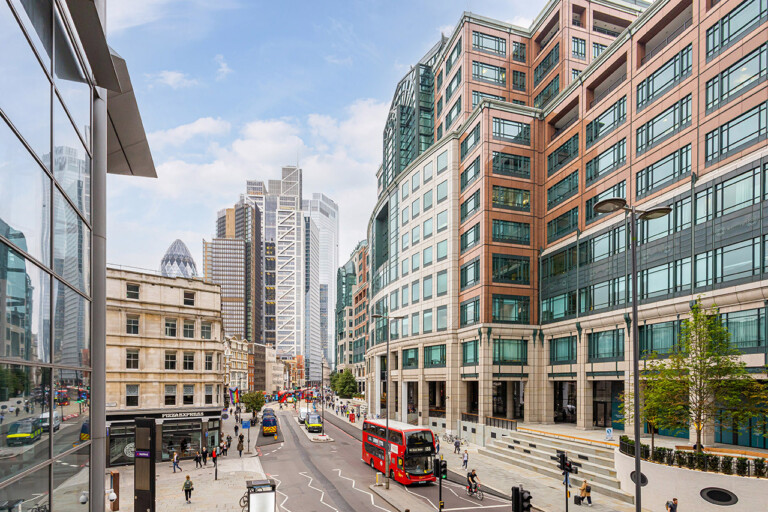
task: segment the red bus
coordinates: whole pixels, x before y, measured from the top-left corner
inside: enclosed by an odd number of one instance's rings
[[[434,482],[435,478],[433,474],[433,458],[435,454],[435,446],[434,435],[430,429],[395,421],[389,421],[389,442],[391,455],[388,470],[391,478],[405,485],[421,482]],[[384,463],[386,424],[385,420],[379,419],[369,419],[364,421],[363,428],[362,460],[372,468],[386,474]]]

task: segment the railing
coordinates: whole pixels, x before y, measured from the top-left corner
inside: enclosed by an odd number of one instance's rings
[[[436,409],[430,408],[429,411],[429,417],[438,418],[444,418],[446,417],[446,413],[445,409]]]
[[[590,108],[591,108],[603,99],[616,89],[626,80],[627,76],[628,75],[624,74],[618,79],[609,85],[607,89],[594,98],[590,104]]]
[[[597,26],[593,26],[593,31],[613,37],[617,37],[621,34],[618,32],[608,29]]]
[[[511,419],[491,417],[485,416],[485,425],[492,427],[505,429],[510,430],[517,430],[517,421]]]
[[[558,27],[554,29],[553,30],[546,38],[541,41],[540,46],[541,49],[545,48],[547,45],[555,36],[559,31],[559,27]]]
[[[552,141],[563,132],[568,128],[578,121],[579,119],[578,115],[571,119],[562,126],[558,128],[555,128],[555,130],[550,140],[551,141]]]
[[[584,27],[583,23],[579,20],[575,19],[572,20],[572,25],[576,27],[583,28],[585,28]]]
[[[461,421],[475,423],[479,423],[479,418],[478,414],[466,413],[462,412],[461,415]]]
[[[641,458],[650,462],[671,466],[684,467],[688,469],[731,475],[735,474],[739,476],[764,478],[767,474],[765,458],[753,459],[745,457],[722,456],[710,453],[700,453],[691,451],[660,447],[656,447],[652,454],[649,445],[641,444]],[[626,436],[621,436],[619,446],[621,453],[634,458],[635,452],[635,446],[634,441]]]
[[[641,61],[641,65],[645,64],[650,59],[657,54],[673,40],[679,36],[683,31],[692,25],[692,18],[686,21],[680,26],[676,29],[666,38],[649,51],[646,54]]]

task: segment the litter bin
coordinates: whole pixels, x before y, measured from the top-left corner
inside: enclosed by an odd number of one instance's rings
[[[252,480],[246,482],[248,493],[248,512],[277,512],[276,495],[276,485],[274,480],[270,479]]]
[[[349,420],[351,423],[355,423],[355,413],[353,412],[351,412],[349,416]]]

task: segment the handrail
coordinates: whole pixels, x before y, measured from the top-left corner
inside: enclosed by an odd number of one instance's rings
[[[550,140],[550,142],[554,140],[554,139],[579,120],[579,116],[577,115],[567,122],[566,124],[559,128],[555,128],[555,130]]]
[[[582,22],[578,20],[574,19],[573,21],[572,19],[572,25],[576,27],[583,28],[584,26]]]
[[[446,416],[446,410],[444,409],[434,409],[430,408],[428,413],[429,417],[440,418],[445,418]]]
[[[489,416],[485,416],[485,425],[488,426],[498,428],[503,428],[509,430],[517,430],[517,420],[505,418],[500,418]]]
[[[668,36],[645,55],[641,61],[641,65],[643,65],[649,60],[657,54],[673,40],[679,36],[684,30],[692,25],[693,19],[691,18],[684,22],[681,26],[676,29]]]
[[[627,79],[627,75],[625,74],[615,81],[604,91],[598,96],[593,99],[590,104],[590,108],[591,108],[611,93],[622,83]]]
[[[479,420],[479,415],[477,414],[461,412],[461,421],[464,421],[474,423],[479,423],[478,418]]]
[[[559,25],[558,27],[551,32],[546,38],[541,41],[540,46],[541,49],[545,48],[549,42],[553,39],[560,29]]]
[[[593,31],[596,32],[600,33],[613,37],[617,37],[621,34],[620,32],[612,31],[612,30],[596,26],[593,25]]]

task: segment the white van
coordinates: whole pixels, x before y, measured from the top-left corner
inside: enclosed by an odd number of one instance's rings
[[[299,411],[297,420],[299,424],[305,425],[304,424],[306,419],[310,411],[308,408],[301,408]]]
[[[41,421],[42,425],[41,425],[43,429],[50,432],[49,417],[49,412],[44,412],[38,417]],[[53,411],[53,430],[55,431],[59,430],[61,423],[60,415],[58,411]]]

